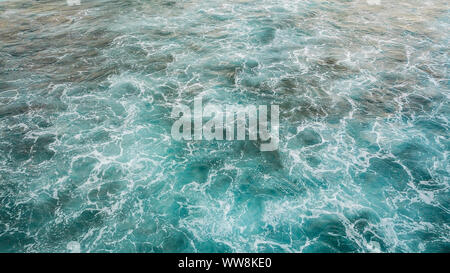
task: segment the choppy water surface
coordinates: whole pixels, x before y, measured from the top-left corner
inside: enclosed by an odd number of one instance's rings
[[[421,0],[378,1],[117,1],[82,1],[80,6],[68,6],[65,1],[19,1],[0,2],[0,251],[183,252],[450,252],[449,137],[449,8],[446,0],[425,1]],[[259,144],[251,141],[219,142],[176,142],[170,136],[172,106],[180,102],[190,105],[197,94],[203,94],[204,103],[266,105],[272,103],[280,105],[280,149],[274,152],[259,152]]]

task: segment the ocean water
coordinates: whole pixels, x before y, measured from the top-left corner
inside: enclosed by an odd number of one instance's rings
[[[114,0],[108,1],[81,0],[80,5],[70,5],[65,1],[0,1],[0,252],[450,252],[449,135],[449,3],[444,0],[352,0],[331,1],[247,0],[221,1]],[[261,152],[256,141],[174,141],[170,135],[172,106],[181,103],[192,106],[194,97],[201,94],[205,103],[223,104],[280,105],[280,146],[275,152]]]

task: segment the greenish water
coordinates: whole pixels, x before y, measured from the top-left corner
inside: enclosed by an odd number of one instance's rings
[[[70,6],[64,1],[18,1],[0,2],[0,252],[9,252],[358,252],[450,252],[449,137],[449,9],[447,1],[381,1],[381,5],[369,4],[377,1],[126,1],[82,1],[80,6]],[[260,152],[258,143],[251,141],[174,141],[170,136],[172,107],[178,103],[192,105],[195,95],[203,94],[204,103],[268,105],[272,103],[280,105],[280,145],[276,152]]]

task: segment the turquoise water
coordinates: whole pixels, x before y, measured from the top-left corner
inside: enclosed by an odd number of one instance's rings
[[[299,252],[450,252],[449,137],[449,9],[447,1],[371,1],[217,1],[91,1],[81,0],[81,5],[70,6],[64,1],[17,1],[0,2],[0,252]],[[267,105],[272,103],[280,105],[280,143],[277,151],[261,153],[255,141],[175,141],[170,136],[172,107],[180,102],[192,106],[194,96],[203,95],[204,103]]]

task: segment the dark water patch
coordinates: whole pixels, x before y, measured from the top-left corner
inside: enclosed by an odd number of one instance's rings
[[[197,243],[196,244],[195,246],[198,251],[198,252],[205,253],[233,253],[233,249],[229,246],[223,243],[214,241],[214,240],[209,239],[207,240],[201,241]]]
[[[431,150],[426,148],[421,144],[414,142],[407,142],[399,145],[393,149],[393,153],[396,157],[400,159],[403,164],[408,168],[414,178],[415,182],[426,181],[432,180],[432,177],[426,165],[423,164],[424,160],[433,156],[435,156],[435,152]]]
[[[339,60],[333,57],[327,57],[325,58],[317,61],[316,66],[317,64],[317,69],[326,73],[332,72],[333,74],[333,78],[339,77],[343,77],[353,75],[358,73],[359,71],[350,68],[341,63]]]
[[[320,103],[320,98],[318,99],[319,103],[313,103],[310,99],[306,98],[302,98],[295,101],[283,101],[280,105],[280,116],[283,118],[288,120],[293,123],[300,123],[309,120],[319,120],[326,117],[327,113],[326,106]]]
[[[182,174],[180,174],[180,181],[181,185],[184,185],[191,182],[204,183],[207,181],[210,171],[211,168],[216,168],[220,165],[220,161],[212,159],[205,162],[196,162],[192,163],[187,166]]]
[[[101,185],[98,189],[94,189],[92,190],[88,193],[88,197],[89,201],[97,203],[99,206],[102,202],[106,202],[105,205],[106,206],[110,205],[108,201],[114,196],[118,196],[117,195],[124,187],[124,182],[122,181],[113,181],[109,182],[106,182]]]
[[[104,223],[106,216],[102,211],[94,209],[86,209],[81,212],[77,217],[71,220],[68,223],[64,222],[57,224],[52,225],[48,231],[46,235],[47,240],[48,240],[46,244],[50,247],[54,248],[69,241],[78,241],[81,239],[80,236],[90,229],[100,227]]]
[[[91,173],[94,168],[99,162],[96,158],[90,157],[84,157],[77,159],[73,162],[71,170],[71,182],[77,184],[85,182],[88,177],[89,177]]]
[[[301,145],[305,146],[309,146],[319,144],[322,142],[322,138],[321,138],[320,134],[309,128],[308,128],[306,129],[305,129],[299,133],[298,133],[296,137],[300,140]]]
[[[56,135],[42,135],[44,136],[39,136],[37,140],[35,141],[31,151],[31,154],[33,158],[33,162],[36,164],[40,164],[44,161],[51,160],[52,158],[55,154],[55,152],[49,148],[49,145],[56,141],[55,136]]]
[[[429,112],[432,108],[433,104],[432,100],[424,96],[423,96],[412,94],[413,95],[409,95],[406,99],[407,104],[404,106],[404,112],[409,113],[416,113],[416,114]]]
[[[303,226],[303,230],[308,238],[317,240],[318,241],[310,246],[306,247],[305,252],[353,252],[359,249],[358,245],[351,241],[346,235],[346,227],[339,218],[333,215],[325,215],[318,218],[314,218],[306,220]]]
[[[442,1],[413,7],[406,1],[370,6],[365,1],[323,2],[318,1],[271,3],[236,2],[225,5],[219,2],[127,1],[82,1],[80,6],[68,6],[65,1],[18,1],[0,2],[0,124],[0,232],[0,249],[7,251],[67,251],[67,242],[80,242],[82,251],[138,251],[142,252],[201,251],[316,251],[333,252],[366,251],[446,251],[448,194],[445,150],[448,146],[446,88],[447,35],[443,34],[446,19]],[[280,105],[280,151],[262,153],[257,141],[186,142],[170,140],[170,111],[176,101],[190,106],[193,98],[201,92],[207,101],[219,104]]]
[[[8,234],[3,234],[0,238],[0,252],[15,252],[15,249],[25,249],[25,246],[34,244],[35,243],[35,239],[34,239],[29,236],[28,236],[26,232],[16,231],[16,232]]]
[[[367,122],[356,120],[351,120],[347,122],[346,127],[346,131],[349,136],[352,137],[358,147],[365,147],[369,149],[369,150],[373,152],[377,152],[379,150],[379,146],[375,143],[374,143],[368,138],[367,138],[365,134],[371,132],[372,130],[372,124]]]
[[[255,30],[252,34],[252,41],[257,44],[260,45],[265,45],[269,44],[275,39],[276,29],[277,28],[271,27],[262,27],[262,28]]]
[[[308,165],[312,166],[310,167],[315,167],[319,166],[321,162],[320,158],[314,156],[310,156],[306,158]]]
[[[446,210],[444,208],[427,204],[419,204],[415,203],[417,204],[411,204],[410,209],[418,212],[419,218],[422,221],[432,223],[445,223],[449,221],[450,220],[450,216]],[[433,236],[438,236],[437,234],[433,234]]]

